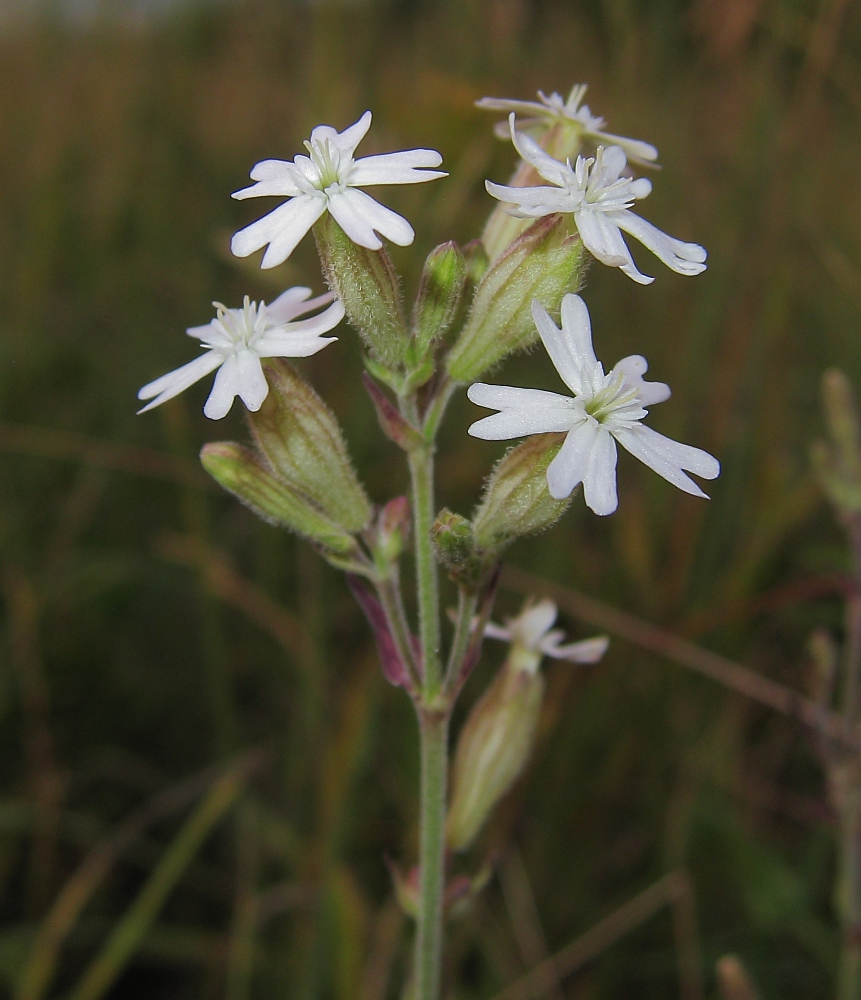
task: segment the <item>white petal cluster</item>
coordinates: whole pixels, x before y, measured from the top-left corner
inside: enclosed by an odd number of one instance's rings
[[[512,113],[523,116],[518,123],[521,131],[529,133],[539,133],[557,124],[566,124],[577,129],[584,140],[595,145],[615,145],[621,147],[630,161],[643,164],[654,164],[658,155],[657,149],[647,142],[616,135],[605,131],[605,118],[592,115],[588,105],[582,104],[587,88],[587,84],[576,84],[571,90],[566,101],[557,91],[547,95],[538,90],[538,102],[486,97],[476,102],[476,106],[484,109]],[[508,139],[509,128],[506,122],[498,122],[493,131],[501,138]]]
[[[504,627],[491,622],[485,626],[484,636],[511,643],[519,668],[536,672],[542,656],[548,656],[555,659],[584,664],[596,663],[602,658],[609,644],[607,637],[602,636],[579,642],[562,645],[565,635],[562,630],[552,628],[557,616],[557,607],[551,600],[546,599],[536,603],[528,602],[519,616],[507,620]]]
[[[472,436],[488,440],[503,440],[527,435],[551,432],[566,432],[564,443],[546,471],[549,490],[554,499],[566,498],[578,484],[583,483],[585,503],[598,515],[611,514],[618,506],[616,482],[617,443],[682,491],[701,497],[707,497],[686,471],[710,480],[719,476],[719,462],[703,450],[673,441],[641,423],[649,407],[670,397],[668,385],[642,380],[648,366],[645,358],[635,355],[622,359],[607,375],[594,354],[589,313],[581,297],[568,293],[561,305],[561,331],[536,299],[531,308],[540,337],[557,371],[574,396],[539,390],[474,383],[466,393],[473,403],[500,411],[473,424],[468,430]]]
[[[578,156],[574,167],[553,158],[532,138],[515,130],[514,113],[509,116],[510,137],[519,153],[549,185],[513,187],[486,181],[486,189],[494,197],[513,206],[510,214],[524,218],[537,218],[556,213],[572,213],[583,244],[602,263],[617,267],[638,283],[649,285],[654,279],[639,272],[622,235],[623,230],[639,241],[673,271],[687,276],[705,271],[706,250],[701,246],[672,238],[629,210],[635,202],[648,196],[653,186],[647,178],[633,178],[623,175],[627,160],[621,146],[599,147],[594,157]]]
[[[355,149],[370,127],[372,116],[369,110],[355,123],[340,133],[326,124],[316,127],[305,145],[309,155],[298,155],[291,161],[272,159],[261,161],[253,167],[250,176],[256,183],[233,194],[236,199],[270,196],[288,198],[285,203],[234,235],[230,248],[235,255],[244,257],[269,244],[260,266],[268,269],[285,261],[316,221],[328,210],[351,240],[374,251],[382,248],[381,236],[400,246],[410,245],[414,238],[414,230],[404,218],[380,204],[358,188],[374,185],[419,183],[446,176],[445,172],[429,169],[440,165],[442,158],[436,150],[418,149],[354,158]]]
[[[138,412],[142,413],[172,398],[214,370],[218,369],[213,387],[204,407],[205,416],[218,420],[228,413],[237,395],[251,412],[257,411],[267,396],[269,388],[261,364],[261,358],[282,357],[305,357],[315,354],[336,339],[321,336],[336,326],[344,316],[344,306],[329,293],[309,300],[310,288],[293,286],[270,304],[253,302],[246,295],[242,309],[229,309],[216,301],[217,317],[206,325],[188,328],[187,335],[200,340],[207,352],[176,370],[153,381],[139,390],[138,399],[151,401]],[[329,303],[329,307],[315,316],[301,320],[297,318]]]

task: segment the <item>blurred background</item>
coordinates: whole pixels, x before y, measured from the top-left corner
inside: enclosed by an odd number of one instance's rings
[[[135,417],[137,387],[194,356],[184,328],[209,321],[213,298],[232,306],[301,283],[323,290],[311,239],[275,272],[229,256],[229,236],[263,209],[229,199],[262,157],[293,157],[315,123],[345,127],[370,107],[376,117],[362,154],[424,145],[441,150],[451,178],[433,185],[386,189],[384,200],[414,223],[416,243],[394,254],[411,295],[425,254],[439,241],[477,237],[491,206],[483,180],[507,181],[514,157],[473,102],[484,95],[526,98],[589,81],[588,102],[613,131],[656,143],[662,167],[642,214],[667,232],[709,248],[709,271],[692,281],[634,250],[656,283],[643,289],[610,268],[592,267],[586,291],[602,360],[640,352],[675,395],[651,417],[657,429],[717,454],[724,467],[707,503],[684,495],[623,454],[618,514],[599,520],[578,501],[551,533],[513,547],[495,618],[518,611],[524,595],[551,581],[570,637],[596,634],[579,594],[632,615],[600,667],[547,666],[549,690],[534,760],[458,872],[473,874],[490,858],[494,872],[478,903],[449,928],[449,977],[460,998],[489,999],[599,923],[597,958],[529,993],[514,985],[505,998],[716,997],[715,961],[736,953],[764,998],[831,996],[840,941],[833,901],[836,826],[814,738],[798,723],[701,676],[636,637],[651,622],[801,693],[809,689],[808,635],[822,627],[841,637],[848,557],[842,531],[811,476],[810,444],[823,433],[819,377],[834,364],[861,382],[861,8],[844,0],[357,0],[353,2],[2,0],[0,11],[0,983],[16,998],[388,1000],[402,993],[410,931],[394,900],[385,859],[414,864],[418,743],[409,699],[382,681],[369,634],[340,577],[295,539],[263,524],[205,479],[196,458],[204,441],[246,437],[240,405],[218,425],[203,419],[204,384],[149,415]],[[341,419],[359,468],[377,501],[407,485],[398,452],[382,438],[360,384],[358,339],[344,327],[338,347],[301,366]],[[466,437],[477,411],[461,398],[450,410],[440,452],[441,503],[467,514],[500,446]],[[510,361],[496,381],[559,388],[538,353]],[[503,647],[490,643],[462,701],[472,703],[503,658]],[[628,923],[617,908],[658,883]]]

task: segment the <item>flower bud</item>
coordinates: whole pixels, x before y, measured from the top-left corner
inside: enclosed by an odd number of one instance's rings
[[[409,539],[411,528],[411,511],[410,504],[406,496],[400,496],[393,499],[383,506],[377,520],[375,553],[385,566],[397,561],[404,549]]]
[[[472,520],[475,542],[480,548],[496,554],[504,547],[517,538],[544,530],[557,521],[571,501],[573,494],[561,500],[554,499],[549,492],[546,476],[548,466],[560,449],[565,434],[549,433],[530,437],[507,452],[495,467],[486,485],[483,499]]]
[[[544,690],[544,682],[540,673],[517,669],[507,663],[472,710],[460,734],[452,771],[452,794],[446,827],[447,844],[453,850],[465,850],[474,841],[492,810],[518,777],[529,758],[533,746]]]
[[[402,362],[407,341],[398,276],[385,249],[374,251],[356,244],[346,235],[330,213],[326,213],[314,226],[314,233],[324,275],[330,288],[343,303],[350,323],[357,329],[371,354],[388,367],[395,368]]]
[[[845,374],[837,369],[831,369],[824,374],[822,383],[823,399],[826,419],[832,443],[816,442],[812,455],[814,467],[821,486],[832,502],[841,510],[848,513],[861,513],[861,431],[851,385]]]
[[[489,564],[488,554],[483,552],[477,547],[470,522],[462,516],[444,508],[438,515],[431,529],[431,535],[438,560],[445,566],[449,576],[453,581],[474,590],[481,581]]]
[[[584,260],[582,244],[569,216],[554,214],[537,220],[489,267],[477,288],[466,324],[448,359],[448,371],[456,381],[471,382],[510,353],[529,346],[539,339],[532,314],[532,302],[536,298],[557,320],[563,295],[578,289]]]
[[[413,313],[413,349],[417,361],[423,359],[433,344],[447,332],[455,316],[466,279],[466,264],[460,248],[452,241],[434,248],[425,263]]]
[[[331,522],[288,484],[264,466],[262,460],[250,450],[232,441],[206,444],[201,452],[201,461],[205,470],[220,484],[266,521],[289,528],[320,546],[324,552],[343,557],[349,557],[358,552],[356,540],[338,525]]]
[[[337,419],[309,384],[303,380],[292,366],[280,359],[270,359],[266,364],[270,392],[259,411],[249,414],[249,421],[256,444],[278,476],[315,505],[327,518],[350,532],[359,532],[371,522],[372,507],[354,472]]]

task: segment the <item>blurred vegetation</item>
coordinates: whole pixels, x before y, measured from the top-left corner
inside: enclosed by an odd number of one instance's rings
[[[205,480],[195,458],[204,441],[244,436],[239,406],[218,426],[201,417],[205,385],[149,416],[135,417],[136,388],[193,356],[184,328],[209,320],[211,299],[238,306],[244,293],[268,299],[288,284],[321,285],[310,239],[275,273],[229,257],[228,236],[261,210],[229,200],[261,157],[292,157],[315,123],[344,126],[372,107],[376,122],[363,153],[425,145],[442,150],[451,178],[430,186],[386,190],[386,201],[412,220],[418,239],[395,257],[413,286],[424,254],[441,240],[474,238],[490,208],[483,179],[507,180],[513,157],[471,102],[484,95],[525,97],[589,80],[589,102],[614,131],[655,142],[663,165],[643,214],[669,233],[707,245],[710,269],[694,281],[661,270],[647,290],[605,267],[590,270],[587,292],[599,356],[609,363],[636,350],[676,393],[652,418],[657,428],[716,453],[724,465],[708,504],[686,496],[623,455],[618,514],[598,520],[579,502],[553,532],[512,549],[511,563],[688,637],[800,692],[808,685],[807,635],[818,626],[841,632],[841,598],[849,562],[840,530],[812,480],[808,448],[820,431],[819,374],[834,364],[861,382],[861,9],[843,0],[469,0],[306,4],[252,0],[127,18],[112,5],[88,23],[43,13],[0,22],[0,777],[0,981],[16,997],[382,1000],[399,995],[410,933],[394,902],[385,856],[412,865],[418,764],[409,701],[382,681],[369,634],[341,579],[294,539],[274,532]],[[599,668],[548,667],[549,695],[534,761],[462,870],[474,873],[489,856],[498,868],[480,902],[450,929],[449,974],[460,998],[489,998],[654,883],[628,933],[541,997],[677,997],[716,992],[715,961],[736,952],[764,998],[831,996],[839,942],[832,901],[835,828],[817,755],[803,727],[621,639]],[[302,367],[339,416],[375,500],[403,487],[406,478],[359,385],[359,345],[345,327],[338,347]],[[469,403],[452,408],[441,453],[442,503],[467,513],[499,447],[466,437]],[[556,386],[537,353],[505,365],[505,382]],[[503,655],[492,643],[465,694],[472,702]],[[508,587],[496,616],[516,610],[522,597]],[[738,966],[723,964],[722,983],[748,982]],[[594,627],[567,617],[569,635],[590,635]]]

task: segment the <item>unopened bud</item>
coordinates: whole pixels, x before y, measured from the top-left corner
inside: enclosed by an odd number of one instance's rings
[[[495,806],[517,779],[531,754],[544,691],[544,682],[540,673],[516,669],[507,663],[472,710],[460,734],[452,771],[452,794],[446,827],[447,844],[453,850],[465,850],[474,841]]]
[[[564,434],[550,433],[532,436],[508,451],[496,466],[485,488],[484,497],[472,520],[475,541],[480,548],[496,553],[515,539],[544,530],[557,521],[572,500],[571,496],[557,501],[550,495],[546,477],[547,469],[562,445]]]
[[[438,559],[445,566],[449,576],[454,582],[475,590],[488,568],[488,554],[481,552],[476,544],[471,524],[465,517],[444,508],[438,515],[431,529],[431,536]]]
[[[555,214],[537,220],[490,266],[477,288],[464,330],[452,350],[447,366],[451,377],[460,382],[471,382],[510,353],[528,347],[539,339],[532,314],[532,303],[535,298],[558,320],[562,298],[579,287],[584,258],[582,244],[568,215]]]
[[[372,516],[372,506],[354,471],[337,419],[309,384],[304,381],[290,364],[280,359],[266,361],[270,392],[259,411],[249,414],[249,422],[257,445],[277,475],[310,501],[330,520],[351,532],[358,532],[369,524]]]
[[[454,319],[460,300],[466,277],[466,266],[463,254],[455,243],[449,242],[436,247],[426,259],[413,312],[413,349],[417,361],[423,359],[432,345],[446,333]]]
[[[357,553],[357,541],[338,525],[331,522],[288,484],[275,475],[254,452],[232,441],[206,444],[201,452],[201,461],[205,470],[222,486],[234,495],[266,521],[286,527],[311,540],[328,553],[343,557],[349,557]]]
[[[329,287],[343,303],[348,319],[360,334],[370,352],[387,367],[395,368],[403,361],[407,340],[398,276],[385,249],[371,250],[354,243],[344,232],[328,211],[313,227],[323,272]]]
[[[407,496],[399,496],[388,502],[380,511],[376,527],[376,551],[378,559],[382,561],[383,566],[396,562],[405,548],[410,535],[411,523],[411,509]]]

